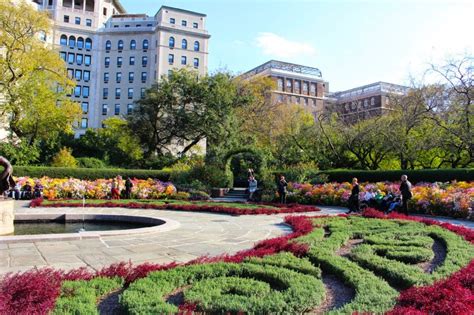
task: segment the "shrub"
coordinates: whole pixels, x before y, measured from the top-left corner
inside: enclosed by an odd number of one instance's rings
[[[105,168],[105,164],[102,160],[95,158],[87,157],[83,157],[81,158],[77,158],[78,164],[79,162],[79,167],[82,168],[100,169]]]
[[[78,161],[73,157],[71,149],[64,147],[53,157],[53,159],[51,165],[51,166],[56,167],[60,167],[77,168],[78,165]]]

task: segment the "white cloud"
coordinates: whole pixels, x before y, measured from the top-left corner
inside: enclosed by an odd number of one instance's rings
[[[258,35],[256,38],[256,45],[261,49],[263,54],[269,56],[277,58],[287,59],[291,59],[297,57],[307,57],[311,56],[312,57],[316,55],[316,49],[309,43],[305,42],[301,42],[289,40],[276,34],[268,32],[258,33]]]

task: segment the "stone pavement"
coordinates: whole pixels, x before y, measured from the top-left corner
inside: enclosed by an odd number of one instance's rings
[[[289,214],[234,216],[220,214],[158,210],[147,210],[116,208],[36,208],[32,209],[24,207],[24,203],[17,203],[16,212],[26,214],[51,213],[90,214],[114,214],[147,216],[157,218],[174,220],[181,223],[172,230],[143,234],[105,236],[89,239],[77,240],[24,242],[4,244],[0,244],[0,274],[26,270],[36,267],[52,267],[66,270],[81,267],[86,267],[96,270],[114,263],[122,261],[131,261],[136,264],[147,262],[156,263],[185,262],[204,255],[214,256],[226,253],[231,254],[253,247],[256,242],[290,233],[291,229],[283,223],[283,218]],[[320,207],[322,211],[303,214],[314,215],[345,213],[348,209],[337,207]],[[440,219],[459,224],[474,228],[474,223],[460,220]]]

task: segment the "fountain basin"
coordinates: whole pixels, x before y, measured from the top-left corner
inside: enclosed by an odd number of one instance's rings
[[[70,233],[24,235],[4,236],[0,237],[0,244],[5,243],[33,242],[42,241],[54,241],[75,240],[97,238],[109,236],[127,235],[153,233],[172,230],[176,228],[181,224],[173,220],[142,216],[107,214],[83,214],[79,213],[39,214],[16,214],[15,219],[15,223],[21,224],[27,222],[29,223],[34,222],[57,222],[82,222],[83,220],[87,222],[96,222],[102,224],[109,222],[123,224],[122,223],[139,225],[143,227],[113,230],[87,231],[82,231]]]

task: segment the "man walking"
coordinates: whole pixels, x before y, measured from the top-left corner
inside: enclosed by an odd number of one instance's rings
[[[412,185],[408,180],[407,175],[402,175],[401,178],[401,182],[400,187],[399,189],[401,194],[402,200],[402,212],[407,215],[408,215],[408,201],[412,198],[412,194],[411,189]]]

